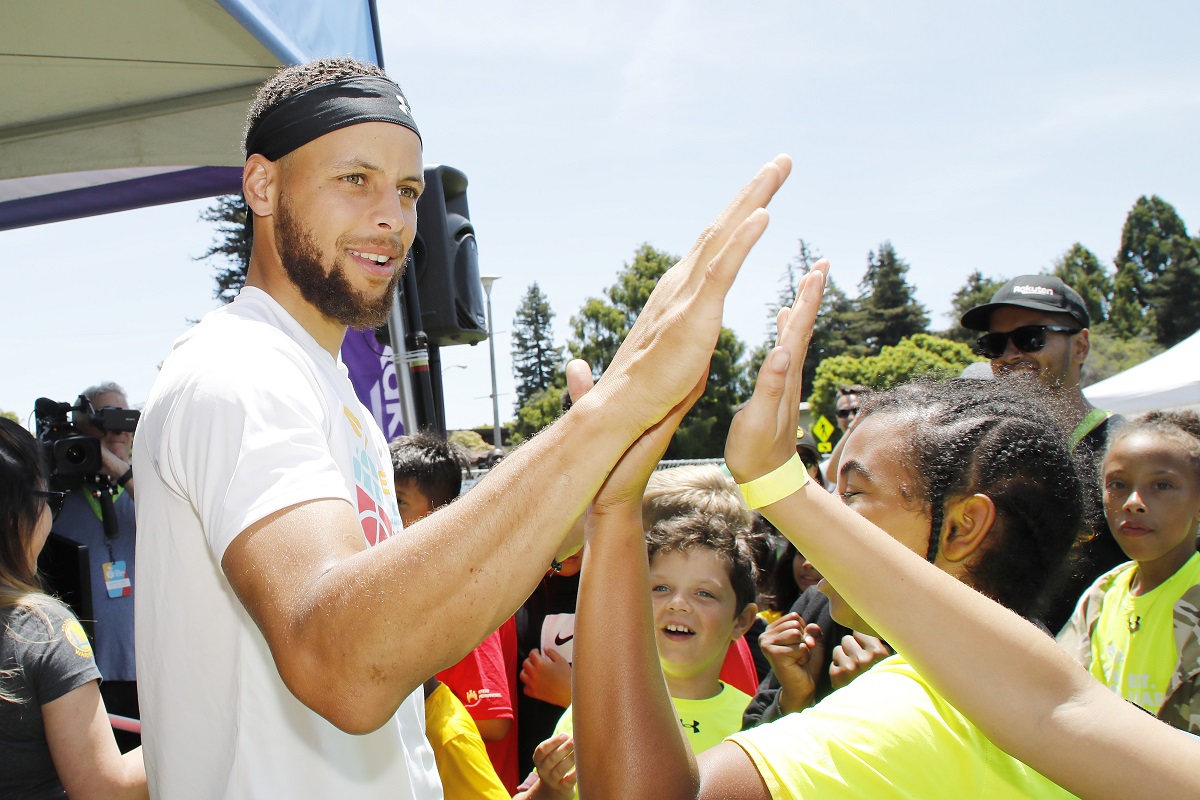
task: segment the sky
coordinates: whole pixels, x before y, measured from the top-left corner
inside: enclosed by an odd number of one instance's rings
[[[500,276],[493,289],[500,410],[504,421],[514,414],[509,331],[522,294],[536,281],[552,303],[556,340],[566,345],[572,317],[588,297],[600,296],[642,243],[681,255],[760,165],[782,151],[796,160],[791,177],[771,205],[771,226],[746,261],[726,303],[725,323],[752,347],[762,341],[780,277],[802,238],[833,262],[833,280],[854,294],[870,251],[891,240],[935,329],[949,326],[950,298],[975,268],[994,278],[1044,271],[1077,240],[1111,264],[1126,214],[1140,195],[1157,194],[1174,205],[1194,235],[1200,224],[1200,58],[1192,36],[1200,25],[1200,3],[1091,1],[962,3],[778,0],[752,2],[494,2],[422,3],[379,0],[385,67],[404,89],[422,132],[426,164],[443,163],[465,171],[482,273]],[[0,233],[2,284],[0,407],[26,420],[37,396],[70,401],[87,385],[109,379],[124,384],[135,407],[144,401],[175,336],[214,307],[214,264],[197,260],[214,237],[199,201]],[[447,420],[451,429],[492,424],[487,345],[443,349]]]

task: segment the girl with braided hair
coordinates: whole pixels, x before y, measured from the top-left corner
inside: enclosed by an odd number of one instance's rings
[[[1197,552],[1197,531],[1200,524],[1200,418],[1193,412],[1152,412],[1121,427],[1104,457],[1102,482],[1105,513],[1112,534],[1130,560],[1101,576],[1081,598],[1075,612],[1058,637],[1061,644],[1100,681],[1122,697],[1176,727],[1200,734],[1200,556]]]
[[[1199,740],[1156,721],[1104,689],[1022,614],[1033,613],[1035,589],[1064,556],[1083,518],[1082,483],[1063,429],[1035,397],[1008,382],[929,385],[899,389],[877,399],[847,442],[838,477],[838,498],[804,480],[792,463],[801,371],[829,264],[822,261],[800,283],[795,306],[780,313],[778,343],[761,368],[753,398],[734,420],[726,450],[727,465],[749,500],[821,569],[836,617],[888,640],[898,653],[805,712],[733,736],[696,759],[683,741],[655,662],[652,623],[645,607],[646,571],[630,495],[634,495],[698,392],[639,440],[616,466],[590,508],[585,537],[590,571],[581,584],[576,634],[576,759],[580,792],[588,798],[1047,797],[1200,797]],[[586,371],[570,366],[568,378],[584,389]]]

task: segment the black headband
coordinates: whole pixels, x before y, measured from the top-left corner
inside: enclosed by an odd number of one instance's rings
[[[245,145],[247,157],[256,153],[274,161],[323,135],[348,126],[368,122],[390,122],[404,126],[420,136],[407,102],[398,86],[387,79],[374,77],[355,77],[312,87],[284,98],[259,117],[248,132]]]

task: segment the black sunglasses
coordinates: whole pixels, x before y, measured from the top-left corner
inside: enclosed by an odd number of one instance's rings
[[[40,497],[45,498],[47,505],[51,511],[53,519],[56,519],[62,510],[65,504],[66,492],[42,490],[35,490],[34,495]]]
[[[1079,333],[1081,329],[1060,326],[1040,325],[1026,325],[1007,332],[992,332],[979,337],[976,342],[976,352],[989,359],[997,359],[1003,356],[1009,339],[1020,352],[1030,353],[1038,352],[1046,346],[1046,332],[1073,334]]]
[[[853,415],[857,415],[859,411],[859,407],[852,407],[848,408],[838,409],[836,412],[837,417],[843,419],[848,418]]]

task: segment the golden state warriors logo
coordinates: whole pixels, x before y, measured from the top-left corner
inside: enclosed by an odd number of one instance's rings
[[[62,626],[62,630],[64,637],[74,648],[78,656],[85,658],[92,658],[94,657],[92,648],[82,627],[76,619],[65,620]]]

